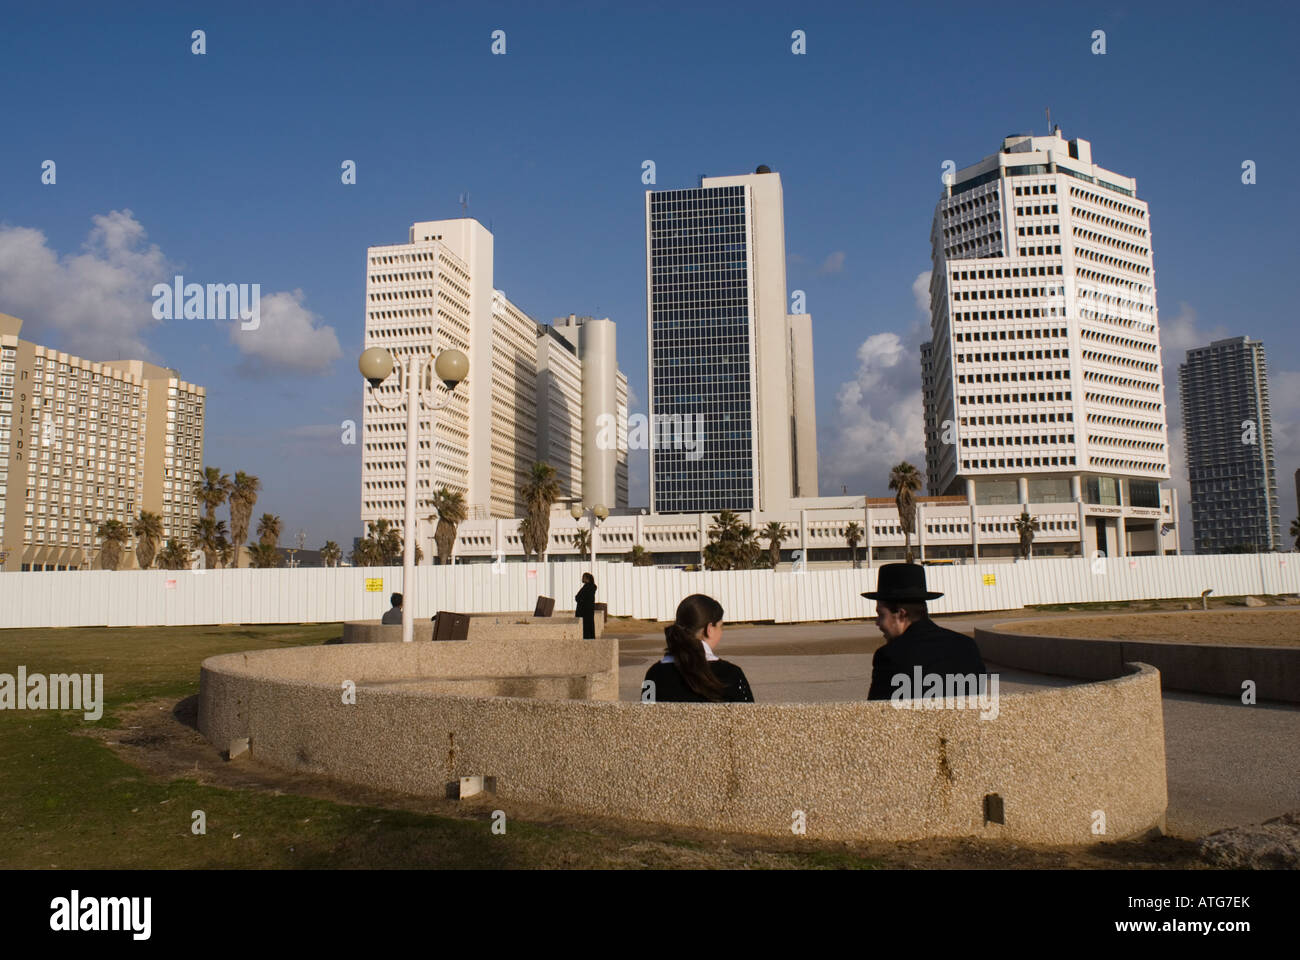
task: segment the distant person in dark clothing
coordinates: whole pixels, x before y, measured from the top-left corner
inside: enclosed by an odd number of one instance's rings
[[[728,702],[755,702],[743,671],[737,666],[717,657],[712,650],[721,642],[723,609],[715,600],[705,595],[695,594],[684,599],[677,609],[675,623],[665,628],[667,654],[646,672],[642,698],[647,701]]]
[[[967,636],[939,626],[929,619],[926,602],[944,594],[926,590],[924,567],[917,564],[895,563],[880,568],[877,591],[861,594],[865,598],[876,600],[876,623],[887,642],[874,653],[868,700],[891,700],[896,689],[905,685],[911,692],[916,669],[920,668],[920,675],[985,675],[986,669],[977,645]],[[920,691],[914,691],[914,696],[905,699],[919,699]],[[895,682],[896,677],[902,677],[906,680]]]
[[[576,616],[583,620],[583,639],[595,639],[594,619],[595,613],[595,598],[597,590],[597,586],[591,573],[587,572],[582,575],[583,585],[575,596],[576,608]]]
[[[381,623],[387,625],[401,625],[403,621],[402,605],[403,603],[403,594],[394,592],[390,597],[391,609],[384,614]]]

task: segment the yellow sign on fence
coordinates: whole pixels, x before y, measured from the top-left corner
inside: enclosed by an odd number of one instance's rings
[[[383,588],[383,578],[366,578],[365,583],[365,588],[367,592],[382,592]]]
[[[991,573],[983,575],[983,581],[984,585],[990,585],[988,586],[996,585],[996,575]]]

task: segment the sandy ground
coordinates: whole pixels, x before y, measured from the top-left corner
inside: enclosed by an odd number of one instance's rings
[[[1034,634],[1041,631],[1045,635],[1063,637],[1085,637],[1137,641],[1159,641],[1224,645],[1300,646],[1300,608],[1252,608],[1254,609],[1129,614],[1080,617],[1060,617],[1019,622],[1006,626],[1006,632]]]

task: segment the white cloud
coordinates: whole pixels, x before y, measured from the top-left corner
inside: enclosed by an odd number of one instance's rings
[[[836,251],[831,253],[821,265],[818,270],[818,275],[827,275],[842,272],[845,260],[845,253],[842,251]]]
[[[916,307],[919,313],[928,319],[931,312],[930,295],[929,291],[932,271],[927,270],[918,274],[912,285],[912,291]]]
[[[260,323],[255,329],[242,329],[242,323],[237,320],[228,324],[230,341],[245,356],[239,367],[241,374],[254,377],[266,376],[278,371],[297,373],[322,373],[343,354],[333,326],[319,325],[319,318],[303,305],[304,293],[297,289],[291,292],[278,292],[260,298]]]
[[[1162,318],[1159,322],[1159,336],[1166,373],[1172,371],[1173,382],[1177,382],[1178,366],[1185,361],[1186,349],[1208,345],[1212,341],[1229,337],[1233,335],[1227,328],[1220,324],[1208,329],[1200,327],[1196,310],[1184,302],[1179,304],[1179,313],[1171,320]]]
[[[887,495],[888,474],[893,465],[906,459],[923,471],[924,457],[923,406],[920,385],[920,344],[929,337],[928,323],[917,319],[903,337],[893,332],[871,334],[857,349],[858,366],[854,378],[841,384],[837,391],[835,412],[820,453],[819,476],[823,489],[831,495],[840,493],[843,485],[852,493],[879,496]],[[917,275],[912,288],[918,312],[929,318],[929,270]]]
[[[168,279],[173,269],[157,245],[146,244],[146,232],[129,209],[94,216],[82,253],[60,257],[42,232],[33,228],[0,226],[0,309],[24,320],[23,338],[43,342],[89,359],[158,359],[144,342],[147,332],[159,323],[152,315],[151,289],[155,282]]]

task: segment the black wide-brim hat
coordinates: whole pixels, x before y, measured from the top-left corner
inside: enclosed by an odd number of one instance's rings
[[[879,571],[876,591],[860,594],[865,598],[875,600],[884,600],[894,602],[922,602],[942,597],[943,593],[926,590],[924,567],[918,564],[900,563],[893,563],[882,566]]]

